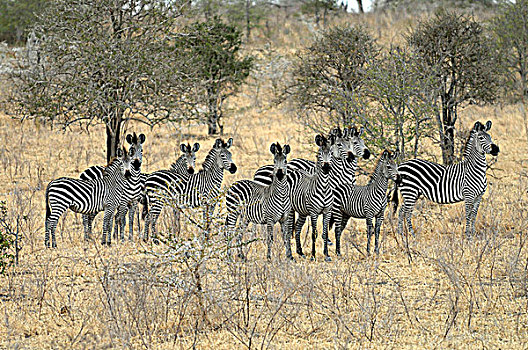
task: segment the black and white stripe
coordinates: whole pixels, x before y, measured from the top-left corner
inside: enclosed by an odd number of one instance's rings
[[[234,139],[230,138],[226,144],[222,139],[217,139],[213,147],[207,155],[200,171],[191,175],[186,180],[176,179],[177,182],[169,183],[171,186],[169,196],[165,201],[169,200],[174,202],[178,207],[185,208],[192,208],[203,207],[204,211],[204,218],[205,226],[208,227],[215,207],[213,199],[218,197],[223,179],[223,171],[227,170],[232,174],[236,172],[237,168],[232,159],[232,155],[229,150]],[[150,219],[145,226],[145,237],[148,237],[149,231],[149,227],[148,223],[150,220],[154,236],[155,232],[155,223],[159,214],[158,210],[154,211],[155,205],[159,206],[161,204],[152,204],[151,194],[155,191],[149,190],[153,184],[149,179],[147,182],[147,191],[152,208],[152,214],[149,212]],[[174,207],[176,215],[180,214]]]
[[[432,201],[442,204],[465,202],[466,216],[466,236],[473,235],[476,215],[483,195],[487,187],[486,169],[487,170],[486,154],[498,155],[499,147],[493,143],[488,132],[493,124],[489,120],[486,125],[476,122],[471,132],[465,147],[464,158],[461,162],[452,165],[446,166],[424,160],[415,159],[404,162],[398,168],[402,178],[402,183],[399,190],[404,200],[399,212],[398,233],[403,234],[403,221],[406,220],[410,232],[414,235],[411,220],[412,211],[417,200],[422,195]],[[398,202],[397,192],[394,194],[393,201]]]
[[[340,256],[340,237],[347,224],[350,217],[366,219],[367,227],[367,253],[370,253],[370,243],[373,230],[375,235],[375,252],[378,253],[378,242],[380,229],[384,218],[384,214],[387,204],[387,194],[388,180],[392,178],[395,182],[399,180],[398,171],[395,160],[399,155],[385,150],[382,154],[370,179],[367,185],[363,186],[359,186],[352,184],[343,184],[338,186],[335,190],[336,195],[333,210],[333,215],[335,219],[336,251],[336,255]],[[373,218],[376,218],[375,226],[374,230],[372,224]]]
[[[288,184],[286,178],[288,172],[287,165],[287,155],[290,151],[290,146],[285,144],[283,149],[279,143],[275,143],[270,146],[270,151],[274,156],[274,160],[273,179],[270,185],[263,185],[250,180],[241,180],[236,182],[229,188],[226,198],[226,202],[228,213],[226,220],[226,228],[229,234],[233,233],[238,217],[241,217],[241,225],[237,238],[239,249],[239,256],[244,260],[244,255],[242,251],[242,236],[249,222],[256,224],[265,224],[267,228],[267,258],[271,260],[271,247],[273,239],[273,227],[278,221],[281,225],[281,229],[285,245],[287,258],[293,259],[290,246],[291,232],[288,219],[291,208]]]
[[[143,144],[146,138],[144,134],[137,135],[135,133],[126,135],[126,140],[130,145],[130,151],[135,151],[131,159],[132,166],[130,179],[126,182],[126,186],[123,191],[120,204],[117,210],[114,231],[114,238],[124,240],[125,217],[127,212],[129,213],[129,239],[132,240],[133,236],[133,228],[134,214],[138,203],[144,196],[144,186],[146,178],[146,174],[141,174],[141,168],[143,152]],[[87,180],[91,180],[102,177],[104,170],[104,166],[92,166],[80,174],[80,179]],[[83,223],[85,234],[87,240],[91,235],[92,227],[92,223],[96,215],[96,214],[83,215]]]
[[[57,247],[56,243],[55,232],[58,220],[68,208],[75,212],[85,214],[95,214],[104,210],[103,233],[103,245],[107,242],[106,238],[110,236],[114,214],[120,202],[122,192],[126,185],[126,181],[131,175],[131,156],[136,150],[129,151],[118,149],[118,158],[114,159],[105,169],[103,177],[88,181],[77,179],[63,177],[52,181],[48,184],[45,197],[46,203],[45,238],[45,243],[46,247],[50,247],[50,234],[51,236],[51,247]]]
[[[317,155],[317,160],[314,175],[301,170],[291,170],[287,178],[290,188],[290,199],[292,207],[290,218],[293,222],[294,212],[298,213],[298,218],[295,224],[295,230],[296,248],[297,252],[300,256],[304,256],[301,245],[300,238],[300,233],[308,215],[310,216],[312,225],[312,258],[316,257],[315,242],[317,235],[317,218],[321,213],[323,216],[323,240],[325,244],[325,256],[328,257],[327,245],[328,227],[333,199],[333,191],[330,179],[330,175],[332,158],[336,156],[337,150],[334,146],[335,140],[335,136],[331,135],[329,141],[323,135],[317,135],[315,141],[319,148]]]
[[[195,171],[196,161],[196,153],[200,148],[200,143],[195,143],[192,148],[190,144],[181,144],[180,147],[182,154],[171,166],[168,170],[162,170],[154,172],[148,175],[145,182],[146,193],[148,198],[148,202],[150,207],[148,211],[144,210],[145,224],[145,228],[144,239],[148,239],[149,229],[152,228],[152,234],[156,237],[156,224],[159,216],[168,199],[177,199],[183,191],[186,183]],[[173,207],[173,213],[175,218],[179,218],[179,212]],[[179,220],[176,220],[176,230],[179,231]]]

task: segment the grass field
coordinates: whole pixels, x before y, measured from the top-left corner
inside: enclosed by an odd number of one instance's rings
[[[366,238],[364,221],[353,221],[343,235],[343,258],[337,258],[331,248],[332,263],[322,261],[322,240],[318,238],[318,259],[314,262],[297,258],[296,263],[285,260],[280,235],[276,236],[272,262],[265,260],[265,244],[260,239],[248,246],[248,263],[228,263],[216,250],[222,243],[217,237],[208,245],[199,240],[199,230],[187,222],[179,240],[188,246],[187,256],[176,246],[155,245],[136,239],[104,248],[100,244],[101,214],[94,223],[94,241],[84,242],[81,217],[70,212],[58,222],[58,249],[44,249],[44,190],[49,181],[60,176],[75,177],[89,165],[104,164],[105,148],[103,128],[92,128],[89,133],[76,128],[63,131],[30,122],[23,123],[0,114],[0,199],[6,199],[11,220],[18,218],[22,241],[19,265],[0,278],[0,348],[190,348],[344,348],[525,348],[528,340],[528,255],[526,245],[528,222],[527,138],[519,105],[465,108],[460,113],[460,129],[469,129],[475,121],[494,121],[490,134],[502,151],[487,176],[490,184],[480,208],[476,224],[477,235],[471,240],[464,239],[464,204],[441,206],[421,200],[413,211],[417,237],[409,240],[410,259],[404,244],[395,233],[396,223],[389,210],[382,231],[382,248],[379,256],[365,257]],[[272,162],[269,145],[276,141],[292,145],[292,157],[313,158],[312,135],[305,132],[290,110],[283,106],[269,107],[270,81],[256,84],[255,79],[229,104],[231,117],[225,121],[225,137],[234,137],[233,158],[239,169],[235,175],[225,172],[224,185],[252,176],[257,167]],[[201,142],[198,161],[200,165],[215,139],[205,135],[205,127],[196,125],[148,127],[128,124],[129,130],[146,133],[143,172],[166,168],[177,158],[180,142]],[[385,42],[391,42],[389,21],[394,21],[394,28],[405,28],[411,19],[367,18]],[[283,55],[289,55],[286,46],[299,47],[302,42],[302,28],[290,28],[290,39],[275,40]],[[214,225],[220,231],[224,216],[221,204]],[[163,232],[170,229],[170,217],[165,214],[160,223]],[[264,239],[262,230],[252,230],[246,238]],[[367,172],[373,171],[374,161],[359,163]],[[305,248],[311,243],[305,227],[302,238]]]

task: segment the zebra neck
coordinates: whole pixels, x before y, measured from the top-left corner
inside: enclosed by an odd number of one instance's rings
[[[332,163],[332,168],[330,173],[332,178],[339,179],[343,181],[353,182],[355,179],[355,173],[357,169],[357,160],[356,158],[351,162],[346,161],[348,160],[341,158],[334,159]]]
[[[270,190],[271,190],[272,194],[278,194],[283,196],[281,197],[288,197],[289,195],[287,178],[286,176],[281,180],[277,180],[279,179],[275,176],[274,175],[273,179]]]
[[[210,171],[214,171],[214,168],[219,168],[217,163],[217,159],[218,149],[213,147],[207,155],[202,166],[203,170],[207,172]]]
[[[485,155],[481,153],[476,150],[476,147],[473,146],[466,156],[466,157],[463,162],[468,169],[468,171],[474,170],[473,171],[477,170],[477,172],[485,172],[487,168],[487,163]]]
[[[373,173],[368,183],[368,186],[387,186],[388,184],[388,180],[383,173],[383,169],[382,162],[383,161],[379,160]]]
[[[124,176],[121,172],[121,168],[120,168],[122,163],[120,159],[116,159],[105,168],[102,178],[97,180],[113,185],[119,183],[121,183],[125,181],[125,177]]]
[[[175,163],[171,164],[170,171],[175,172],[179,174],[184,175],[186,172],[188,175],[188,172],[186,168],[186,162],[185,155],[181,155],[176,161]]]

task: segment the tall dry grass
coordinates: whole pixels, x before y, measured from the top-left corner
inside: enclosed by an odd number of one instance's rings
[[[490,185],[482,203],[476,222],[477,235],[471,240],[464,239],[464,205],[440,206],[423,200],[418,203],[413,216],[417,237],[409,240],[410,259],[401,237],[395,234],[396,223],[389,209],[383,230],[380,256],[365,257],[366,234],[364,221],[353,221],[343,235],[343,258],[336,258],[331,250],[333,262],[314,261],[286,262],[280,238],[276,235],[272,262],[266,261],[262,230],[252,228],[244,238],[258,240],[248,245],[248,262],[232,264],[221,255],[224,212],[221,204],[215,216],[212,241],[204,242],[190,219],[199,217],[199,211],[188,212],[176,244],[157,246],[137,239],[102,248],[97,235],[91,243],[83,240],[81,216],[70,212],[59,221],[57,249],[44,249],[44,189],[49,181],[60,176],[76,176],[88,166],[104,163],[104,134],[101,128],[87,132],[74,128],[63,131],[32,123],[21,123],[4,115],[0,116],[0,199],[6,198],[12,223],[18,219],[22,247],[19,264],[0,280],[0,347],[13,348],[247,348],[481,348],[523,348],[528,338],[528,254],[526,248],[528,221],[527,204],[526,137],[518,106],[472,107],[460,111],[461,129],[471,127],[476,120],[493,120],[492,137],[502,150],[488,177]],[[274,85],[284,78],[268,64],[266,73],[253,78],[238,98],[231,100],[225,135],[234,137],[233,158],[240,170],[234,175],[225,174],[225,186],[241,178],[250,178],[259,166],[270,162],[269,143],[276,141],[292,145],[292,157],[314,158],[311,140],[288,107],[272,105]],[[199,164],[215,140],[206,136],[204,127],[191,124],[158,126],[151,130],[142,125],[129,124],[128,129],[147,134],[143,172],[166,168],[176,159],[179,142],[200,141]],[[310,37],[303,22],[289,21],[262,55],[260,62],[282,57],[286,60]],[[368,23],[378,29],[385,43],[392,41],[392,27],[402,31],[412,20],[408,17],[367,16]],[[171,230],[169,215],[164,215],[159,227],[163,233]],[[251,47],[258,47],[267,40],[260,34]],[[101,232],[101,214],[94,223],[94,232]],[[303,245],[311,244],[305,228],[302,235]],[[358,21],[358,17],[336,18],[340,22]],[[370,173],[373,162],[359,164]],[[320,238],[316,247],[322,251]]]

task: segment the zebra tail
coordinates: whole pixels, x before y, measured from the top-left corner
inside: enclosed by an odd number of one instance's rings
[[[49,184],[48,187],[47,186],[45,194],[46,208],[46,221],[47,221],[51,214],[51,211],[49,203]]]
[[[395,214],[397,210],[399,203],[398,186],[395,182],[395,187],[394,185],[392,200],[391,200],[393,204],[393,213]]]

